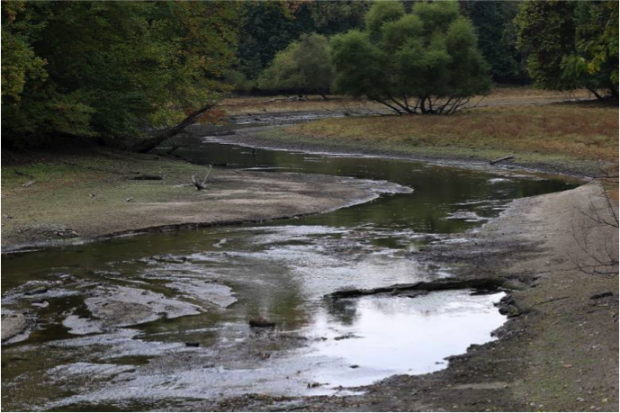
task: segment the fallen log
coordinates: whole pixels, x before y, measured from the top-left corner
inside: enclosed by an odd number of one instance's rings
[[[425,292],[440,291],[463,289],[471,289],[487,291],[496,291],[501,290],[504,286],[505,280],[498,278],[480,278],[476,279],[442,279],[426,282],[419,282],[411,284],[399,284],[391,286],[371,289],[359,289],[341,290],[327,295],[327,297],[335,299],[346,298],[354,298],[371,295],[384,294],[396,295],[402,293],[421,291]]]
[[[516,157],[513,155],[509,155],[490,161],[490,165],[494,165],[508,160],[514,159]]]
[[[158,181],[163,180],[163,177],[162,176],[154,175],[138,175],[138,176],[127,178],[130,180],[143,181],[150,180],[154,180]]]

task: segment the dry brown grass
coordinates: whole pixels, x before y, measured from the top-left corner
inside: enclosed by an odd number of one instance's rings
[[[495,107],[474,109],[451,116],[419,116],[344,118],[320,120],[287,128],[286,133],[295,136],[309,138],[315,141],[344,141],[387,147],[408,147],[412,148],[435,147],[463,148],[483,151],[498,150],[508,152],[567,156],[575,159],[598,160],[618,162],[618,108],[579,104],[556,104],[543,106]]]
[[[326,102],[321,96],[309,96],[307,101],[301,101],[297,102],[289,101],[279,101],[271,102],[275,99],[283,98],[283,96],[263,97],[241,97],[226,99],[220,103],[220,108],[230,115],[263,113],[286,112],[319,111],[330,111],[365,108],[369,105],[376,109],[379,109],[376,104],[363,101],[359,101],[339,96],[332,96]]]
[[[287,101],[271,101],[284,96],[263,97],[238,97],[226,99],[220,103],[219,108],[230,115],[282,112],[349,110],[347,111],[363,110],[386,111],[386,107],[377,103],[363,99],[357,100],[341,96],[331,96],[327,102],[322,97],[313,95],[308,97],[308,101],[295,102]],[[553,92],[536,89],[519,87],[515,88],[500,88],[493,89],[491,93],[483,98],[479,97],[472,98],[471,102],[480,106],[507,106],[528,104],[547,103],[572,99],[593,99],[592,95],[588,91],[560,92]]]

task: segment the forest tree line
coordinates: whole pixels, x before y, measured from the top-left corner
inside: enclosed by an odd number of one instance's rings
[[[2,2],[2,132],[11,137],[60,134],[122,140],[207,115],[214,102],[230,92],[344,94],[378,100],[400,113],[448,113],[471,95],[487,92],[493,83],[530,84],[550,90],[590,89],[601,98],[618,97],[618,2],[505,1],[415,2],[325,1],[172,2]],[[451,102],[440,110],[434,103],[439,98]]]

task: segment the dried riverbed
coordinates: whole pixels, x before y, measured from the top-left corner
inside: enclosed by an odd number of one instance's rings
[[[3,344],[3,403],[11,409],[192,408],[254,394],[273,396],[357,395],[357,387],[397,374],[420,374],[445,369],[445,357],[464,353],[469,346],[494,340],[490,334],[506,320],[495,307],[504,293],[474,295],[467,289],[408,296],[400,294],[333,301],[325,296],[341,289],[366,289],[458,276],[461,263],[435,257],[435,250],[467,250],[472,243],[466,234],[500,213],[510,199],[568,189],[574,185],[553,177],[466,170],[405,161],[321,156],[258,150],[213,144],[206,141],[193,148],[193,160],[211,164],[216,159],[243,173],[263,174],[275,182],[282,173],[303,172],[315,177],[338,175],[352,183],[361,182],[383,196],[376,200],[324,214],[274,223],[225,228],[207,228],[164,234],[155,234],[5,256],[3,263],[3,312],[23,328]],[[274,329],[250,328],[247,322],[262,318],[276,324]]]

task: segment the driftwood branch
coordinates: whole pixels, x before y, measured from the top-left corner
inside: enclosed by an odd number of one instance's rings
[[[196,190],[202,190],[206,189],[206,184],[212,169],[212,166],[209,166],[209,168],[203,180],[201,181],[197,181],[195,175],[192,175],[191,180],[192,184],[198,189]]]
[[[489,163],[490,165],[494,165],[508,160],[514,159],[516,157],[513,155],[508,155],[510,156],[506,156],[490,161]]]

